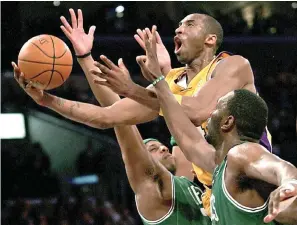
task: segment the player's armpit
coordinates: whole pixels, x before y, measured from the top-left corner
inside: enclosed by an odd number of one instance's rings
[[[208,81],[193,97],[183,96],[181,103],[182,107],[193,123],[198,126],[208,118],[215,107],[219,98],[223,96],[229,92],[238,89],[245,88],[255,93],[254,80],[253,73],[250,66],[249,61],[242,57],[237,55],[231,56],[224,59],[218,64],[213,72],[213,78]]]

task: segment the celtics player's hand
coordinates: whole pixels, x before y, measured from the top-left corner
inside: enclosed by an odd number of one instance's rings
[[[73,9],[69,9],[70,14],[71,18],[71,22],[72,26],[68,23],[64,16],[61,16],[60,18],[63,25],[59,27],[61,28],[63,32],[71,42],[75,51],[76,55],[84,55],[90,52],[92,48],[93,44],[95,28],[97,28],[95,26],[91,26],[87,35],[85,32],[83,26],[83,15],[81,10],[79,8],[77,14],[78,14],[77,18]]]
[[[163,43],[161,38],[158,32],[156,30],[156,41],[157,55],[160,66],[161,71],[164,76],[168,74],[168,73],[171,69],[171,61],[170,56],[164,44]],[[135,40],[136,40],[141,47],[146,51],[144,36],[146,33],[140,29],[137,29],[137,34],[134,35]]]
[[[95,62],[94,65],[98,67],[101,71],[101,72],[96,71],[98,70],[89,70],[92,74],[101,78],[100,80],[95,78],[94,83],[96,84],[103,85],[108,87],[114,91],[116,93],[122,96],[128,97],[131,91],[133,91],[133,86],[134,88],[136,84],[132,81],[130,74],[128,70],[124,64],[122,59],[118,59],[118,66],[116,65],[104,55],[101,55],[100,58],[104,64],[103,64],[99,62]]]
[[[162,75],[162,74],[158,60],[157,54],[156,43],[156,31],[157,27],[153,25],[152,32],[147,28],[143,31],[145,32],[144,39],[146,50],[146,57],[140,56],[136,57],[137,62],[141,68],[143,76],[149,81],[151,81],[151,82],[155,80]]]
[[[270,198],[268,208],[268,214],[264,219],[264,223],[268,223],[275,219],[279,213],[280,213],[288,208],[294,201],[297,197],[297,180],[293,180],[295,181],[288,182],[282,185],[270,194]]]
[[[43,90],[38,89],[34,87],[34,83],[31,81],[26,81],[24,77],[24,75],[16,64],[17,63],[12,62],[12,66],[14,71],[14,77],[17,82],[24,91],[34,100],[37,104],[42,105],[42,101],[44,97],[44,93]]]

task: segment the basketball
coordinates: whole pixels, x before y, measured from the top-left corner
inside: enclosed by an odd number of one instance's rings
[[[35,36],[26,42],[22,47],[19,53],[18,58],[18,65],[20,69],[24,74],[25,79],[33,81],[35,87],[44,90],[49,90],[58,87],[64,83],[70,75],[72,68],[73,61],[71,52],[66,44],[60,39],[54,36],[45,34],[43,35]]]

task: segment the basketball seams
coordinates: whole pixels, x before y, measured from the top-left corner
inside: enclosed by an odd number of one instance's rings
[[[48,72],[53,70],[45,70],[40,73],[34,76],[29,78],[31,81],[31,79],[35,79],[36,77],[41,76],[43,73]]]
[[[72,60],[72,56],[71,52],[67,46],[63,41],[56,37],[51,35],[39,35],[30,39],[27,43],[28,45],[24,44],[19,54],[18,59],[20,67],[28,74],[24,76],[28,79],[41,83],[43,87],[38,87],[45,90],[52,89],[59,86],[64,83],[67,79],[72,69],[73,64]]]
[[[64,53],[62,53],[62,55],[58,57],[55,58],[57,59],[61,58],[66,54],[67,50],[66,47]],[[56,63],[56,65],[57,65],[57,64]]]
[[[55,58],[56,60],[55,54],[56,56],[55,52],[56,54],[55,50],[55,46],[54,41],[51,35],[49,35],[50,38],[52,42],[53,46],[53,55],[52,59],[53,57],[52,70],[51,69],[52,73],[51,73],[49,81],[46,87],[45,88],[46,90],[47,88],[50,84],[53,77],[55,64]]]
[[[44,62],[34,61],[30,60],[18,59],[20,61],[32,63],[43,64],[52,65],[52,63]],[[73,64],[60,64],[56,63],[55,65],[62,66],[73,66]]]
[[[34,45],[36,47],[45,55],[50,58],[54,58],[50,56],[45,52],[36,44],[34,42],[30,42],[30,44]]]
[[[42,72],[38,74],[33,77],[32,77],[28,79],[33,79],[37,78],[37,77],[42,75],[46,72],[49,72],[53,70],[44,70],[46,71],[42,71]],[[63,81],[64,82],[65,82],[64,78],[60,72],[56,70],[52,71],[58,73],[61,77]]]
[[[30,44],[34,45],[36,47],[43,53],[48,57],[50,58],[54,58],[53,57],[49,55],[36,44],[34,42],[30,42]],[[67,50],[66,46],[65,48],[65,51],[63,52],[61,56],[55,57],[57,59],[61,58],[66,54]],[[53,40],[51,36],[49,35],[52,40],[53,43]]]
[[[63,82],[65,82],[63,75],[58,71],[56,70],[53,71],[57,73],[58,73],[62,79]],[[57,65],[57,64],[56,63],[56,65]]]

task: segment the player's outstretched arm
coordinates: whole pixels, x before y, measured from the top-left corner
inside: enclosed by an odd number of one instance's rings
[[[149,121],[157,117],[158,113],[130,99],[124,99],[113,105],[116,101],[120,100],[119,96],[115,93],[106,85],[99,85],[98,83],[94,83],[94,80],[99,81],[98,76],[94,76],[90,71],[96,72],[100,73],[100,69],[94,65],[95,62],[90,54],[89,56],[82,58],[78,58],[78,61],[86,76],[93,93],[102,106],[109,106],[111,107],[101,109],[108,118],[101,122],[103,123],[105,128],[109,128],[115,125],[132,124],[136,124]],[[72,27],[62,15],[61,20],[62,24],[61,29],[71,42],[74,48],[76,55],[84,55],[90,53],[93,45],[95,26],[91,26],[88,34],[85,33],[83,26],[83,15],[81,10],[79,9],[77,13],[77,18],[73,9],[69,9]],[[128,74],[127,80],[131,82],[125,85],[120,84],[120,88],[124,88],[124,93],[128,90],[132,90],[131,85],[137,86],[130,78]],[[122,66],[124,66],[123,62],[119,62],[119,68],[118,72],[122,72]]]
[[[14,71],[14,77],[20,86],[36,103],[42,106],[45,106],[55,111],[65,117],[74,121],[88,125],[99,129],[103,129],[113,127],[113,121],[108,120],[116,117],[109,116],[116,113],[110,113],[109,108],[103,108],[90,104],[68,100],[51,95],[41,90],[34,87],[34,83],[31,81],[29,82],[25,81],[24,76],[16,64],[13,61],[12,64]],[[124,115],[127,112],[123,112]]]
[[[93,45],[94,38],[95,26],[91,26],[88,33],[85,33],[83,25],[83,16],[82,12],[79,8],[76,15],[73,9],[69,9],[70,14],[71,18],[71,26],[63,15],[60,19],[63,25],[60,26],[63,32],[71,42],[73,46],[78,61],[85,74],[92,91],[99,102],[103,106],[108,106],[119,100],[119,96],[112,91],[108,88],[104,86],[99,86],[95,85],[93,81],[95,77],[88,71],[93,70],[98,70],[98,68],[94,65],[94,61],[92,57],[91,52]],[[86,57],[80,58],[81,56],[85,56]],[[89,54],[88,56],[85,55]]]
[[[293,197],[297,195],[297,168],[291,164],[270,153],[264,148],[258,144],[254,144],[248,143],[248,152],[246,147],[236,148],[232,149],[228,154],[228,167],[230,167],[230,170],[242,171],[249,177],[255,179],[262,180],[268,183],[278,186],[278,188],[270,194],[268,209],[269,209],[268,215],[264,218],[264,222],[269,222],[275,219],[278,220],[277,216],[288,207],[287,212],[293,210],[296,205],[297,200],[295,200],[295,203],[291,205],[292,202],[285,200],[290,198],[294,201]],[[297,216],[296,214],[287,219],[288,221],[280,215],[282,222],[288,223],[294,216],[297,221]]]

